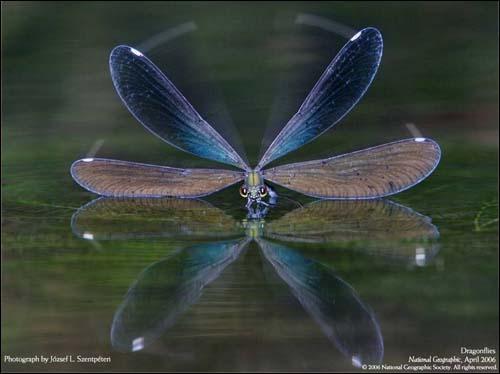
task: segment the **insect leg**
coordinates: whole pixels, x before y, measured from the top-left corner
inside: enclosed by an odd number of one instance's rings
[[[249,211],[250,210],[252,206],[253,201],[252,200],[250,197],[248,197],[246,207]]]
[[[278,197],[278,195],[271,187],[267,186],[266,185],[268,192],[269,196],[269,200],[268,200],[270,205],[275,205],[277,201]]]
[[[267,208],[269,205],[271,204],[269,204],[264,201],[259,199],[258,201],[257,199],[257,204],[266,206]]]

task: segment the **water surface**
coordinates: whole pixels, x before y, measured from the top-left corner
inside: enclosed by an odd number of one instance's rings
[[[255,371],[327,371],[356,370],[361,362],[405,363],[410,355],[456,355],[462,346],[498,348],[498,48],[496,4],[469,4],[313,3],[281,3],[247,4],[83,4],[4,3],[2,10],[3,82],[2,157],[2,356],[73,355],[111,357],[111,364],[69,363],[38,365],[1,363],[6,370]],[[97,156],[180,167],[215,167],[214,163],[182,153],[149,134],[130,116],[114,91],[108,71],[108,54],[116,44],[151,47],[147,54],[165,72],[206,119],[246,153],[250,163],[255,166],[263,144],[289,119],[346,37],[296,21],[303,14],[320,16],[354,29],[373,25],[381,30],[385,42],[381,68],[366,96],[336,128],[274,164],[316,159],[412,136],[404,124],[413,122],[423,135],[436,139],[443,149],[442,161],[430,179],[384,202],[318,202],[278,187],[279,203],[263,220],[249,221],[236,185],[201,201],[131,201],[99,200],[73,183],[68,170],[73,161],[95,152]]]

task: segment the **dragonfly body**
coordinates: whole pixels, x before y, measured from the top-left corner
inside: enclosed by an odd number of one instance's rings
[[[243,182],[239,192],[247,201],[249,212],[253,205],[271,205],[276,201],[277,195],[267,181],[313,197],[325,199],[370,199],[383,197],[406,190],[428,177],[439,163],[441,152],[437,143],[428,138],[411,138],[325,159],[284,165],[266,169],[268,164],[318,137],[341,120],[361,99],[370,85],[378,69],[382,53],[383,44],[380,32],[373,28],[365,28],[353,36],[330,63],[297,112],[284,127],[266,151],[255,168],[251,168],[223,137],[205,121],[167,77],[142,53],[129,46],[117,46],[110,54],[111,77],[118,93],[127,108],[140,123],[159,138],[179,149],[199,156],[236,167],[242,171],[219,169],[186,169],[103,159],[83,159],[72,163],[71,174],[76,182],[89,191],[107,196],[122,197],[167,197],[194,198],[208,195],[239,182]]]

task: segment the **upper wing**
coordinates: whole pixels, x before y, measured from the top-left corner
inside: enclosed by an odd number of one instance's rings
[[[330,128],[349,112],[365,93],[371,83],[378,68],[382,54],[383,44],[382,37],[379,31],[373,28],[365,28],[355,35],[342,49],[332,61],[305,100],[298,111],[282,130],[267,150],[256,168],[260,169],[270,162],[302,146],[317,137]]]
[[[264,178],[280,185],[313,197],[335,199],[366,199],[382,197],[394,194],[409,188],[425,179],[435,168],[439,162],[441,153],[439,145],[430,139],[420,138],[412,138],[382,145],[326,159],[285,165],[263,171]]]
[[[75,181],[83,187],[91,192],[106,196],[121,197],[159,197],[166,196],[188,198],[200,197],[213,193],[244,179],[244,172],[218,169],[183,169],[122,161],[96,158],[97,159],[84,159],[75,161],[71,167],[71,173]]]
[[[232,165],[246,170],[250,169],[243,160],[224,138],[203,119],[173,84],[147,57],[133,48],[126,46],[117,46],[111,53],[109,60],[112,79],[118,94],[132,114],[151,132],[173,146],[201,157]]]

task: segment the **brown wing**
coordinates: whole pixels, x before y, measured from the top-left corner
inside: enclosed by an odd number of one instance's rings
[[[403,206],[387,200],[319,200],[287,213],[279,219],[266,223],[264,231],[267,237],[285,241],[311,242],[378,241],[414,240],[419,239],[436,239],[439,235],[437,228],[431,223],[431,219]]]
[[[75,181],[87,190],[104,196],[123,197],[159,197],[168,196],[172,197],[193,198],[208,195],[244,179],[244,173],[236,171],[217,169],[184,169],[105,159],[83,159],[75,162],[71,168],[71,173]]]
[[[146,238],[169,237],[181,238],[186,237],[199,239],[210,238],[227,238],[243,235],[238,222],[221,210],[202,200],[194,199],[166,198],[123,198],[101,197],[77,209],[71,220],[71,226],[75,235],[85,239],[98,240],[116,240]]]
[[[266,223],[264,230],[264,237],[284,242],[307,243],[319,243],[324,248],[333,249],[338,253],[343,250],[372,255],[392,262],[423,266],[427,264],[436,256],[440,249],[438,228],[432,224],[431,219],[416,212],[409,208],[384,199],[375,200],[319,200],[290,212],[277,220]],[[311,254],[312,258],[321,254]],[[307,251],[307,247],[300,247]]]
[[[382,197],[397,193],[409,188],[425,179],[435,168],[439,162],[441,153],[439,146],[433,140],[424,138],[412,138],[382,145],[326,159],[285,165],[263,171],[264,178],[272,182],[313,197],[335,199],[366,199]]]

